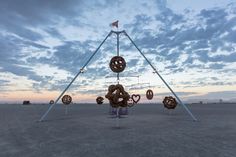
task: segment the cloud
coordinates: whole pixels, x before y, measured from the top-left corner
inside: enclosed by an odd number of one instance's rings
[[[8,80],[4,80],[0,79],[1,90],[0,88],[0,90],[3,91],[6,87],[10,85],[9,83],[11,82]]]
[[[179,96],[188,96],[198,94],[200,93],[194,92],[177,92],[175,93]],[[170,92],[164,92],[162,93],[158,93],[159,96],[168,96],[173,94]]]
[[[67,18],[71,17],[78,13],[76,10],[78,5],[79,8],[81,3],[81,2],[74,0],[62,1],[64,0],[52,1],[39,0],[33,1],[27,0],[23,3],[19,1],[17,2],[13,0],[8,0],[10,1],[1,1],[1,9],[3,12],[2,16],[7,14],[8,15],[16,16],[14,20],[22,18],[22,22],[24,22],[24,26],[27,22],[27,24],[32,25],[39,25],[44,24],[50,22],[51,22],[55,19],[52,17],[61,16]],[[7,24],[7,21],[3,23]]]
[[[222,68],[226,65],[224,64],[222,64],[214,63],[215,64],[210,64],[209,67],[211,69],[224,69]]]
[[[155,53],[165,59],[163,61],[170,61],[173,65],[166,65],[166,68],[170,70],[170,73],[179,72],[184,71],[184,69],[193,67],[197,68],[201,68],[215,70],[222,69],[224,68],[224,64],[218,62],[230,63],[236,61],[234,45],[236,35],[234,30],[233,32],[233,27],[235,27],[235,18],[228,19],[229,16],[235,16],[236,14],[230,9],[235,8],[235,4],[230,4],[231,8],[228,10],[221,8],[205,9],[200,11],[197,16],[193,17],[188,21],[189,17],[179,13],[178,14],[167,8],[155,16],[155,20],[157,20],[160,26],[158,30],[159,34],[155,34],[148,30],[143,29],[144,25],[148,25],[153,22],[152,18],[141,15],[135,17],[136,19],[131,25],[130,23],[128,27],[135,28],[134,32],[140,33],[138,32],[144,31],[141,36],[134,39],[138,44],[140,48],[144,48],[155,49]],[[227,51],[227,54],[219,54],[212,56],[211,54],[221,50]],[[180,63],[179,62],[181,59],[183,53],[187,54],[188,56],[186,60]],[[189,21],[191,23],[191,20],[196,24],[189,25]],[[206,63],[211,63],[210,66],[206,66],[205,62]],[[200,63],[196,64],[195,61],[200,61]],[[225,35],[223,35],[227,32],[231,32]],[[224,41],[228,42],[226,46]],[[159,61],[159,58],[156,59]]]
[[[216,101],[217,99],[221,99],[229,101],[229,100],[234,99],[236,98],[236,96],[235,98],[236,92],[234,91],[216,91],[214,92],[208,92],[208,93],[196,96],[197,95],[188,98],[188,99],[193,101],[194,100],[199,100],[212,101],[212,100]]]
[[[1,13],[0,18],[1,22],[0,27],[0,71],[5,74],[10,73],[17,76],[26,77],[29,81],[33,81],[31,86],[38,92],[43,89],[54,90],[63,89],[65,84],[72,79],[71,77],[75,75],[86,62],[92,54],[108,32],[104,31],[108,28],[108,23],[115,19],[119,19],[124,25],[120,24],[120,29],[124,28],[143,52],[154,65],[157,66],[161,73],[172,75],[179,73],[187,77],[186,73],[193,71],[201,72],[204,76],[210,78],[207,74],[217,73],[217,78],[215,75],[211,76],[212,79],[205,82],[188,78],[183,85],[191,87],[207,86],[212,85],[217,86],[234,85],[233,74],[236,73],[235,67],[236,57],[235,49],[236,37],[236,3],[231,3],[227,6],[207,8],[195,12],[187,9],[183,12],[176,12],[169,8],[166,0],[151,1],[147,2],[139,1],[119,1],[115,2],[107,1],[78,1],[72,0],[66,1],[48,1],[42,0],[18,2],[10,0],[0,2]],[[94,57],[90,63],[86,68],[86,72],[82,75],[87,78],[87,82],[81,82],[81,85],[87,86],[89,82],[111,75],[111,71],[108,66],[111,57],[116,55],[116,38],[112,35]],[[145,60],[141,57],[139,53],[125,36],[121,36],[120,47],[121,55],[125,57],[127,65],[123,75],[145,74],[152,71]],[[64,71],[70,77],[59,80],[53,74],[42,74],[36,70],[41,65],[46,65],[53,68]],[[217,79],[227,75],[227,81]]]
[[[0,64],[0,71],[3,72],[9,72],[18,76],[23,76],[28,77],[29,80],[41,81],[42,80],[41,76],[39,76],[34,72],[33,68],[24,61],[23,58],[27,56],[22,50],[30,46],[34,47],[38,49],[47,49],[47,47],[27,41],[21,40],[18,38],[10,35],[6,35],[4,36],[0,34],[0,48],[1,46],[0,55],[0,59],[1,57]]]

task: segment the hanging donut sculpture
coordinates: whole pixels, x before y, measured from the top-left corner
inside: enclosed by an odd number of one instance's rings
[[[54,104],[54,100],[50,100],[49,104]]]
[[[110,69],[114,72],[118,73],[123,71],[125,69],[126,65],[126,63],[123,57],[119,56],[117,56],[113,57],[110,61]]]
[[[110,105],[115,108],[122,107],[127,107],[128,105],[128,101],[130,97],[128,93],[124,90],[124,87],[120,84],[116,84],[118,85],[110,85],[108,89],[108,92],[105,97],[109,100]]]
[[[69,105],[72,101],[72,97],[69,95],[65,95],[62,97],[62,101],[64,105]]]
[[[132,94],[131,98],[132,98],[133,101],[136,105],[138,103],[141,97],[139,94]]]
[[[97,105],[98,104],[100,105],[103,104],[104,98],[100,96],[96,98]]]
[[[133,105],[135,104],[132,98],[130,97],[128,101],[127,100],[128,106],[129,107],[135,106]]]
[[[176,105],[177,107],[177,102],[175,98],[171,96],[166,96],[163,101],[164,107],[166,107],[168,109],[175,109]]]
[[[149,101],[150,100],[153,98],[153,91],[150,89],[149,88],[146,92],[146,97]]]

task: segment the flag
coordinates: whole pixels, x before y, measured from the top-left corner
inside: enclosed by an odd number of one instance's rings
[[[110,25],[111,27],[115,27],[118,28],[118,21],[119,23],[118,19],[117,21],[111,23]]]

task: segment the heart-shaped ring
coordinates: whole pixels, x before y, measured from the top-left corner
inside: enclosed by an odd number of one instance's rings
[[[138,103],[141,97],[139,94],[132,94],[132,96],[131,97],[134,103]]]

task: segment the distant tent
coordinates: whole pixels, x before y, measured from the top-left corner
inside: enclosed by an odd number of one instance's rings
[[[30,101],[26,100],[24,100],[23,103],[23,105],[30,105],[31,104]]]

